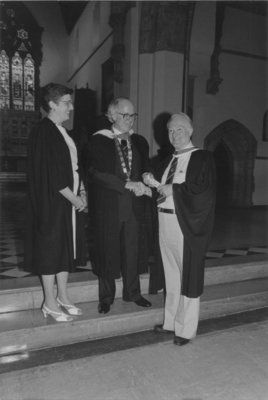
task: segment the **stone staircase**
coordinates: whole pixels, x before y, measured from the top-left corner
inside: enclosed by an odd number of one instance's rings
[[[4,288],[0,288],[0,354],[15,346],[26,350],[50,347],[134,332],[152,329],[155,324],[162,322],[164,300],[162,292],[155,295],[148,295],[149,275],[145,274],[140,277],[142,294],[152,302],[152,307],[148,309],[141,308],[132,303],[123,302],[121,298],[122,288],[122,280],[117,281],[116,300],[109,313],[101,316],[97,311],[98,297],[98,284],[94,275],[90,271],[79,273],[71,274],[69,286],[70,296],[83,310],[83,315],[75,318],[71,323],[57,323],[52,318],[44,319],[40,309],[43,298],[40,282],[36,277],[19,279],[22,284],[16,287],[15,281],[6,282]],[[206,265],[205,284],[205,290],[201,300],[201,310],[200,319],[206,319],[267,307],[268,303],[268,265],[267,256],[257,257],[248,257],[242,260],[238,258],[221,260],[209,260]]]
[[[26,182],[26,173],[24,172],[5,172],[1,171],[0,174],[0,184],[3,183],[24,182],[22,183]]]

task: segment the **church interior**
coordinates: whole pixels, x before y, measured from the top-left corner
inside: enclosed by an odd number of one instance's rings
[[[0,374],[0,400],[67,400],[71,399],[126,400],[265,400],[268,392],[268,229],[268,171],[267,8],[267,1],[0,1],[1,52],[0,75],[0,155]],[[126,97],[132,101],[139,115],[134,130],[144,136],[149,144],[152,164],[170,152],[166,122],[171,114],[183,111],[193,120],[195,145],[213,152],[217,174],[215,223],[209,249],[206,255],[205,292],[201,299],[200,326],[196,340],[186,348],[173,350],[169,335],[159,338],[154,335],[153,326],[162,321],[164,298],[163,281],[158,282],[152,289],[150,276],[155,267],[153,249],[155,234],[150,230],[144,240],[148,245],[148,271],[140,276],[142,294],[148,295],[153,306],[150,310],[139,310],[132,304],[125,304],[121,301],[122,281],[118,279],[116,304],[110,315],[97,314],[98,287],[97,278],[92,271],[92,234],[89,215],[85,214],[88,250],[86,266],[77,267],[70,277],[69,288],[73,299],[83,310],[83,315],[68,324],[44,320],[41,315],[42,287],[39,278],[25,271],[24,246],[26,224],[27,168],[27,139],[32,128],[43,116],[39,100],[40,88],[50,82],[58,82],[73,89],[74,111],[65,126],[71,132],[86,166],[86,147],[92,134],[98,129],[107,127],[109,123],[105,115],[109,103],[113,98]],[[153,226],[152,215],[149,209],[147,222]],[[90,204],[90,184],[87,197]]]

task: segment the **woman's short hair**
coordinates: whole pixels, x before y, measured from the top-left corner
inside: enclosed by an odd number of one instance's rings
[[[41,88],[41,105],[43,109],[47,112],[51,111],[50,110],[49,102],[52,101],[56,103],[57,103],[59,99],[63,96],[67,94],[72,94],[74,90],[63,85],[55,83],[50,83]]]

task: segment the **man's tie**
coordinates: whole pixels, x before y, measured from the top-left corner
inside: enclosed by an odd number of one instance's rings
[[[172,161],[168,173],[165,184],[171,184],[173,181],[174,175],[176,171],[178,161],[178,157],[175,157]],[[175,151],[174,155],[177,156],[184,153],[191,151],[196,148],[194,146],[184,149]],[[157,199],[157,204],[160,204],[165,201],[166,197],[162,195],[159,195]]]
[[[172,161],[171,166],[170,164],[170,169],[169,169],[165,184],[171,184],[173,180],[174,176],[177,166],[178,161],[178,157],[175,157]]]
[[[128,151],[128,148],[127,141],[128,140],[122,139],[120,144],[123,156],[126,164],[129,169]]]
[[[173,180],[175,172],[176,172],[177,165],[178,161],[178,157],[175,157],[172,161],[169,169],[165,184],[171,184]],[[166,197],[167,196],[159,195],[159,197],[157,199],[157,204],[160,204],[165,201]]]

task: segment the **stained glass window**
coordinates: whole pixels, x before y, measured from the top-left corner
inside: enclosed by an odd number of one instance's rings
[[[9,84],[10,78],[9,59],[5,51],[3,49],[0,54],[0,109],[4,109],[5,110],[10,108],[10,88]]]
[[[27,111],[34,111],[35,107],[34,95],[35,91],[35,73],[34,62],[30,54],[27,54],[27,55],[24,61],[24,110]]]
[[[12,75],[12,108],[16,110],[22,110],[23,108],[23,69],[22,60],[18,52],[15,52],[15,54],[12,58],[12,63],[11,67]]]
[[[2,50],[0,54],[0,109],[9,109],[31,111],[35,111],[35,64],[31,54],[27,53],[26,58],[22,59],[18,52],[15,53],[11,60],[11,72],[10,69],[10,62],[5,50]],[[11,81],[11,87],[9,86]]]
[[[38,96],[36,94],[39,89],[39,70],[42,58],[41,43],[41,36],[43,29],[39,27],[35,19],[27,7],[19,2],[0,1],[0,32],[1,36],[0,45],[0,110],[8,110],[27,111],[32,112],[39,108]]]

